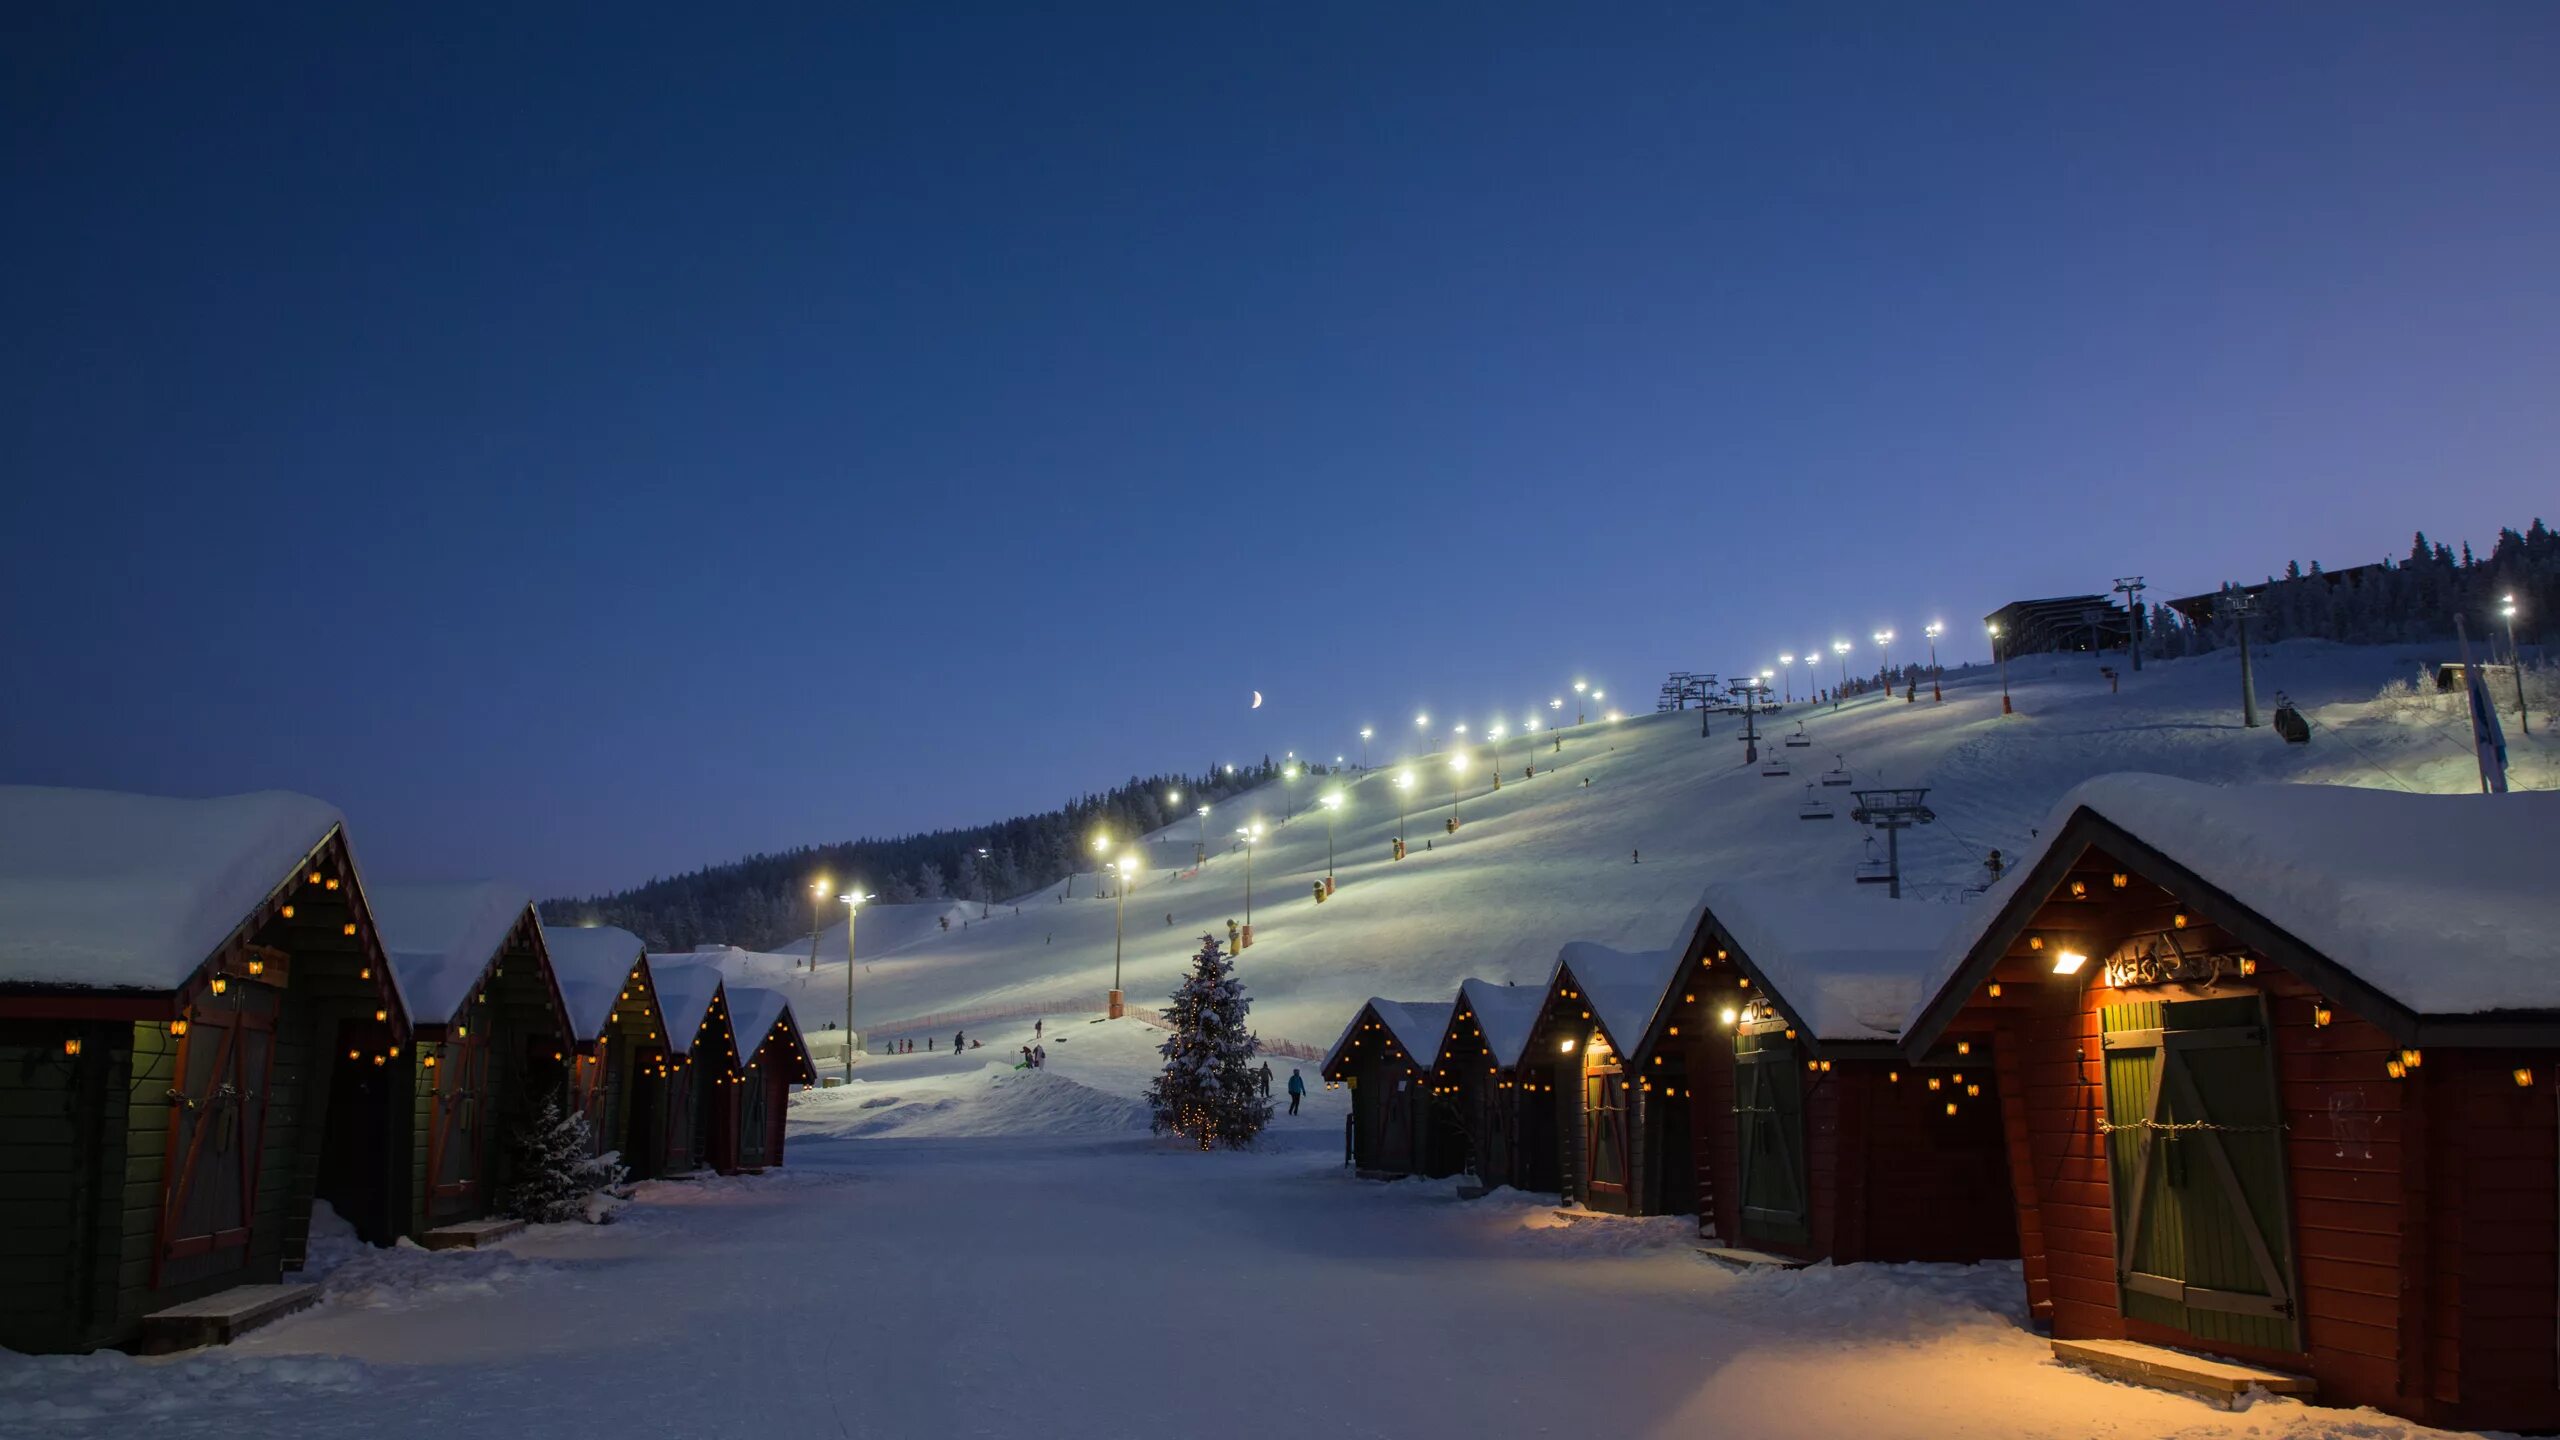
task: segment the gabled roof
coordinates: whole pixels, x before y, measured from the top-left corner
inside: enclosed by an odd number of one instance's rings
[[[532,908],[530,893],[500,882],[477,881],[450,883],[370,885],[366,895],[389,958],[392,975],[408,1011],[419,1024],[444,1024],[468,999],[479,979]]]
[[[1662,1001],[1687,955],[1683,948],[1627,952],[1590,942],[1569,942],[1559,954],[1557,978],[1550,983],[1549,994],[1569,976],[1598,1025],[1614,1047],[1626,1052],[1641,1044]]]
[[[694,1046],[712,1001],[721,993],[722,976],[715,966],[686,963],[686,955],[667,954],[650,956],[650,975],[666,1025],[667,1049],[674,1054],[689,1054]]]
[[[1496,1066],[1508,1069],[1518,1064],[1545,998],[1545,987],[1509,985],[1471,978],[1461,982],[1458,1008],[1472,1015]],[[1457,1010],[1453,1010],[1448,1028],[1455,1029]],[[1444,1054],[1448,1030],[1444,1030],[1442,1049]]]
[[[1994,965],[2088,845],[2098,844],[2251,944],[2312,972],[2305,977],[2405,1039],[2427,1021],[2446,1022],[2437,1039],[2488,1035],[2477,1022],[2501,1015],[2540,1022],[2560,1018],[2560,887],[2553,884],[2551,837],[2560,834],[2560,792],[2430,796],[2318,784],[2214,787],[2152,774],[2114,774],[2088,780],[2064,796],[2042,828],[2045,846],[1966,912],[1930,976],[1909,1038],[1924,1044],[1942,1030],[1971,986]]]
[[[1720,884],[1706,888],[1706,916],[1732,940],[1736,961],[1763,986],[1777,1006],[1818,1041],[1890,1041],[1898,1039],[1942,957],[1950,933],[1971,914],[1956,905],[1843,892],[1842,885],[1822,890]]]
[[[796,1018],[782,992],[760,987],[727,987],[724,991],[728,1001],[730,1021],[742,1068],[760,1046],[780,1029],[789,1043],[792,1071],[814,1082],[814,1064],[799,1033]]]
[[[1353,1038],[1359,1033],[1363,1017],[1372,1017],[1379,1021],[1417,1067],[1427,1068],[1436,1057],[1440,1039],[1455,1008],[1451,1003],[1400,1002],[1371,997],[1349,1023],[1327,1055],[1320,1071],[1331,1072],[1339,1064]]]
[[[546,925],[540,931],[579,1042],[592,1041],[603,1034],[622,989],[628,982],[634,966],[643,963],[645,945],[632,931],[610,926],[566,927]]]
[[[342,823],[339,811],[320,800],[285,792],[263,792],[210,799],[181,799],[54,787],[0,786],[0,983],[170,992],[180,988]]]

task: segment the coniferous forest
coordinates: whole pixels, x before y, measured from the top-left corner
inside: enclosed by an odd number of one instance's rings
[[[986,824],[761,853],[606,895],[545,900],[539,910],[553,924],[604,923],[631,929],[654,950],[682,951],[709,942],[767,950],[807,933],[812,914],[811,880],[823,875],[838,887],[851,884],[890,904],[960,898],[998,901],[1039,890],[1092,867],[1091,838],[1099,832],[1127,838],[1160,829],[1205,803],[1216,803],[1277,776],[1280,767],[1267,755],[1258,764],[1191,775],[1167,774],[1132,778],[1104,792],[1077,797],[1054,809]]]

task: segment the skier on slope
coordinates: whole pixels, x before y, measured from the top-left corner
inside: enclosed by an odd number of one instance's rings
[[[1045,1026],[1045,1018],[1035,1019],[1035,1040],[1042,1038]]]
[[[1267,1060],[1258,1069],[1258,1083],[1261,1093],[1267,1096],[1270,1092],[1272,1080],[1272,1072]]]
[[[1289,1097],[1288,1113],[1294,1115],[1298,1113],[1306,1088],[1300,1071],[1294,1068],[1286,1086]]]
[[[955,1031],[954,1050],[956,1054],[965,1048],[963,1042],[965,1031]]]

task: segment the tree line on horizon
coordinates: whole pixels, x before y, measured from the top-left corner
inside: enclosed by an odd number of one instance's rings
[[[1008,901],[1094,868],[1093,835],[1142,835],[1278,776],[1280,767],[1267,755],[1256,765],[1132,778],[1106,791],[1074,797],[1054,809],[986,824],[759,853],[608,894],[547,899],[538,908],[547,924],[612,924],[634,931],[652,950],[683,951],[704,944],[729,943],[756,950],[775,950],[810,932],[814,918],[831,922],[841,906],[821,910],[809,887],[822,876],[840,891],[849,884],[886,903],[950,900]]]

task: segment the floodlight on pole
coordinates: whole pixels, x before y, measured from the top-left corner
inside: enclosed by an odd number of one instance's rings
[[[857,889],[848,888],[839,899],[847,905],[847,970],[845,1003],[843,1067],[845,1083],[850,1083],[854,1056],[857,1045],[853,1022],[855,931],[859,905],[869,898]]]
[[[1923,629],[1929,643],[1929,652],[1933,683],[1933,703],[1943,702],[1942,673],[1935,651],[1935,642],[1945,628],[1942,623],[1933,621]]]
[[[1890,646],[1896,634],[1890,629],[1876,631],[1873,638],[1880,651],[1880,663],[1883,673],[1884,681],[1889,691],[1891,685]]]
[[[2530,736],[2530,722],[2523,682],[2523,666],[2516,634],[2516,623],[2519,612],[2519,605],[2514,595],[2510,593],[2502,597],[2501,614],[2506,623],[2509,638],[2510,662],[2518,700],[2520,729],[2524,735]]]
[[[1122,992],[1122,959],[1125,913],[1125,897],[1138,863],[1133,855],[1122,854],[1114,864],[1120,875],[1120,882],[1115,897],[1115,940],[1114,979],[1111,990],[1115,1003]]]
[[[1406,839],[1409,799],[1415,783],[1413,772],[1408,769],[1398,772],[1395,781],[1399,804],[1399,820],[1397,839],[1401,845]]]
[[[832,881],[825,877],[820,877],[813,881],[809,889],[813,896],[809,967],[814,975],[818,964],[818,941],[823,906],[832,889]]]
[[[1369,769],[1368,744],[1373,735],[1372,727],[1364,726],[1358,731],[1361,744],[1362,764],[1361,769],[1365,772]]]
[[[1506,727],[1498,722],[1488,726],[1485,732],[1489,747],[1492,778],[1492,789],[1498,791],[1501,787],[1500,741],[1507,732]]]
[[[1284,823],[1293,818],[1294,812],[1294,802],[1293,798],[1294,784],[1300,773],[1300,767],[1294,763],[1285,766],[1282,773],[1284,784]]]
[[[1846,658],[1854,647],[1851,643],[1845,640],[1838,640],[1833,643],[1831,648],[1839,658],[1841,673],[1841,688],[1835,692],[1832,708],[1836,711],[1840,706],[1842,694],[1848,682],[1848,676],[1846,668]]]
[[[1245,887],[1244,926],[1246,941],[1249,945],[1252,921],[1252,860],[1255,846],[1261,836],[1263,827],[1258,820],[1240,828],[1237,833],[1242,837],[1245,853]]]
[[[1782,699],[1791,703],[1792,667],[1796,657],[1790,652],[1780,656],[1780,667],[1782,674]]]
[[[2000,623],[1987,621],[1986,629],[1993,645],[1995,656],[2000,668],[2002,688],[2003,715],[2014,714],[2009,688],[2006,647],[2003,643],[2003,632]]]
[[[1334,837],[1334,818],[1344,802],[1344,796],[1340,790],[1329,790],[1321,796],[1319,802],[1325,811],[1326,819],[1328,852],[1327,863],[1327,879],[1329,887],[1333,879],[1335,864]]]
[[[1205,828],[1206,818],[1212,808],[1209,804],[1203,804],[1197,807],[1200,829],[1197,852],[1195,858],[1195,866],[1205,863]]]

